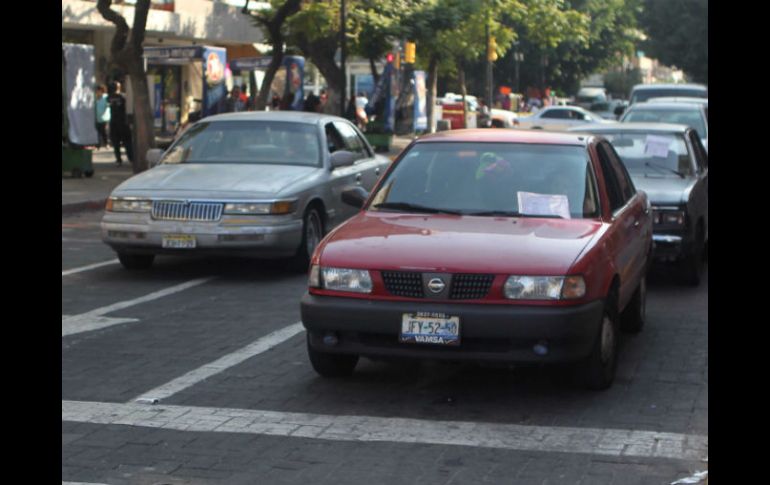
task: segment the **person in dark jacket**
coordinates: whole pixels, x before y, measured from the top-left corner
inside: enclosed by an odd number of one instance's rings
[[[108,102],[110,106],[110,119],[109,132],[115,155],[117,164],[121,166],[122,162],[120,147],[122,143],[125,148],[127,156],[130,162],[134,161],[131,131],[127,121],[126,110],[126,100],[121,91],[121,84],[117,81],[112,81],[108,87]]]

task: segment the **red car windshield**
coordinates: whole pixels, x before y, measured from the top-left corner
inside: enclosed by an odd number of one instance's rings
[[[499,215],[574,218],[589,218],[598,217],[599,206],[597,189],[585,147],[572,146],[506,143],[487,143],[444,142],[415,144],[384,181],[368,206],[368,210],[402,210],[418,212],[442,212],[469,215]]]

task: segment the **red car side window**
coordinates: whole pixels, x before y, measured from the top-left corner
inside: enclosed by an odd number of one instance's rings
[[[622,190],[618,182],[615,170],[613,168],[603,142],[596,146],[602,170],[610,203],[610,208],[611,212],[614,212],[625,204],[625,201]]]

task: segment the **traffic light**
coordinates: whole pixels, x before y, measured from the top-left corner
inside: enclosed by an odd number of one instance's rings
[[[414,42],[408,42],[408,40],[405,44],[404,55],[404,63],[414,64],[416,59],[416,46]]]
[[[487,54],[487,61],[495,61],[498,59],[497,48],[496,40],[494,36],[490,36],[488,45]]]

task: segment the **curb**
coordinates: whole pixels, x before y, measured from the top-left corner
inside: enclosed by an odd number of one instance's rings
[[[62,214],[72,214],[80,212],[103,209],[107,201],[107,198],[92,200],[70,203],[62,203]]]

